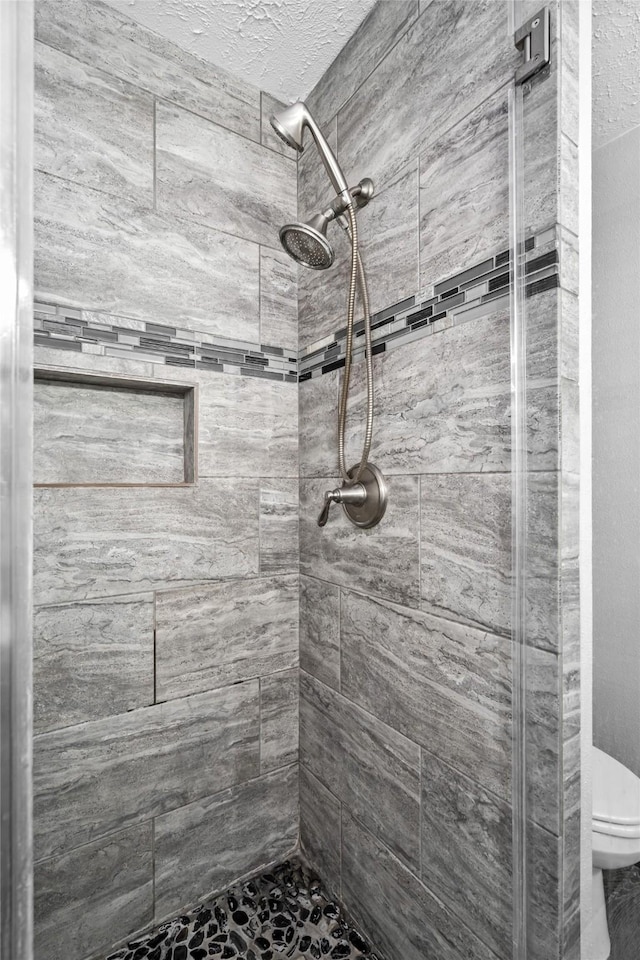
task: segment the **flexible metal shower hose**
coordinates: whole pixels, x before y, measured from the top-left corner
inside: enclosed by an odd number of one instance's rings
[[[351,241],[351,270],[347,316],[346,353],[345,364],[339,408],[338,437],[338,453],[339,469],[342,479],[347,483],[357,483],[367,465],[371,446],[373,422],[373,365],[371,347],[371,331],[368,294],[364,269],[358,246],[358,237],[354,204],[352,202],[347,208],[349,227],[347,231]],[[357,285],[359,285],[364,317],[365,348],[367,389],[367,407],[365,436],[361,460],[354,477],[349,477],[345,463],[345,433],[353,348],[355,303]]]

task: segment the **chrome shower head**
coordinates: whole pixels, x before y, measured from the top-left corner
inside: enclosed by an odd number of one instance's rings
[[[303,145],[304,131],[308,128],[313,137],[330,180],[337,194],[343,195],[345,202],[350,200],[346,179],[334,154],[306,105],[303,101],[297,101],[270,117],[271,125],[275,131],[286,144],[300,152],[304,149]]]
[[[319,270],[328,268],[332,265],[334,258],[334,252],[326,237],[328,218],[322,214],[317,214],[306,223],[299,223],[287,224],[281,228],[279,234],[282,245],[286,252],[297,262],[309,268]]]

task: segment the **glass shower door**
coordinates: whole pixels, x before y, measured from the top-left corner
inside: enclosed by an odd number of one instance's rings
[[[550,4],[550,63],[523,82],[516,80],[510,93],[511,238],[512,484],[513,830],[514,960],[578,960],[580,953],[580,778],[578,514],[579,483],[577,309],[578,226],[577,123],[578,4],[571,1]],[[515,3],[516,26],[541,27],[545,14],[536,4]],[[536,49],[533,39],[525,45],[525,55]]]

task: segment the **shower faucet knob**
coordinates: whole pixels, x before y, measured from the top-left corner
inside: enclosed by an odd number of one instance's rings
[[[330,507],[332,503],[345,503],[360,506],[365,503],[367,496],[367,491],[362,483],[357,483],[353,484],[344,484],[341,488],[325,491],[323,507],[317,521],[318,526],[323,527],[327,523]]]

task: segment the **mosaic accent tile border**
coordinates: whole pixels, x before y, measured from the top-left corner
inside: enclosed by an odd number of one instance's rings
[[[302,863],[294,860],[232,887],[224,893],[180,917],[162,924],[147,936],[130,941],[126,946],[110,954],[106,960],[205,960],[214,956],[220,960],[274,960],[280,956],[289,960],[361,960],[381,960],[380,954],[374,954],[371,945],[345,917],[339,906],[326,895],[320,883]]]
[[[165,325],[69,307],[38,302],[34,306],[34,341],[36,346],[205,370],[214,373],[226,373],[289,382],[303,382],[344,366],[346,327],[309,346],[296,357],[285,348],[211,336],[204,333],[187,331]],[[405,299],[372,315],[373,355],[391,350],[463,322],[490,314],[509,297],[510,251],[504,250],[438,283],[428,290]],[[559,252],[555,226],[526,239],[526,292],[529,297],[559,285]],[[360,321],[355,324],[355,359],[364,353],[364,324]]]
[[[444,330],[454,325],[494,313],[498,305],[508,300],[510,276],[510,250],[505,250],[433,286],[428,292],[416,294],[380,311],[372,316],[372,353],[375,355]],[[559,285],[559,258],[555,227],[528,238],[525,243],[526,255],[527,297]],[[303,382],[344,366],[346,327],[312,345],[300,353],[299,368],[299,381]],[[360,321],[355,324],[355,358],[364,353],[364,323]]]
[[[73,308],[37,302],[34,306],[34,343],[38,346],[99,355],[205,370],[210,372],[235,374],[289,382],[297,382],[297,358],[284,348],[210,336],[160,324]]]

